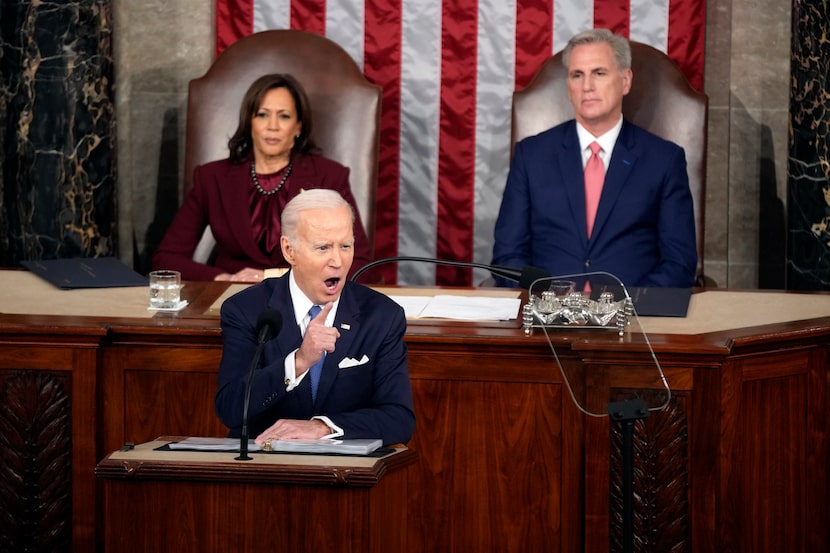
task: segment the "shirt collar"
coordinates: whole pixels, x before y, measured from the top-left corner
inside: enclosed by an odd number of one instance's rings
[[[577,121],[576,123],[579,142],[583,158],[583,163],[587,160],[590,154],[586,154],[591,143],[595,141],[599,144],[603,151],[602,158],[607,166],[617,139],[621,131],[623,120],[622,114],[615,126],[599,137],[595,137],[584,127]]]

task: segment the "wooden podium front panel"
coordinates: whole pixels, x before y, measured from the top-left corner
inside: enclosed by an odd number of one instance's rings
[[[278,551],[292,553],[315,551],[338,553],[387,553],[391,551],[405,551],[406,521],[405,474],[401,471],[386,476],[377,488],[332,488],[328,487],[196,482],[114,480],[105,482],[104,504],[106,525],[104,550],[122,553],[170,552],[181,553],[202,553],[210,551]]]
[[[407,535],[407,475],[416,456],[413,451],[404,449],[382,458],[255,454],[253,461],[235,461],[232,454],[173,452],[157,452],[153,449],[165,441],[140,444],[133,452],[115,452],[100,462],[95,471],[103,485],[104,550],[118,553],[234,551],[283,551],[291,553],[318,551],[337,553],[385,553],[405,550]]]

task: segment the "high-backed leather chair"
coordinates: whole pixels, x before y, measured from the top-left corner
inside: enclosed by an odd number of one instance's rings
[[[678,66],[664,53],[648,45],[631,41],[633,79],[630,92],[623,99],[623,114],[627,120],[683,147],[685,151],[689,181],[694,203],[698,260],[698,284],[704,283],[703,264],[705,186],[708,112],[708,96],[693,89]],[[567,70],[563,65],[561,51],[544,62],[528,86],[513,93],[511,151],[515,143],[574,117],[567,89]]]
[[[307,93],[312,109],[314,142],[321,148],[323,155],[350,168],[350,183],[372,252],[374,248],[375,204],[377,186],[381,93],[381,87],[370,83],[353,60],[339,45],[320,35],[298,30],[271,30],[253,34],[239,40],[223,51],[204,76],[189,82],[185,147],[184,193],[190,189],[194,168],[201,164],[228,156],[228,141],[237,127],[240,105],[247,89],[256,78],[269,73],[290,73],[298,79]],[[206,260],[212,238],[208,232],[193,258]]]

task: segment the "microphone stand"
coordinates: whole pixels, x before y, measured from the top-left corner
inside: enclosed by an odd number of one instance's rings
[[[240,440],[240,455],[235,458],[235,460],[244,461],[253,460],[248,454],[248,415],[250,398],[252,387],[254,372],[259,363],[265,344],[274,336],[278,333],[282,324],[282,317],[278,310],[267,310],[260,314],[257,324],[258,344],[254,355],[249,366],[243,405],[243,416]]]
[[[356,271],[350,279],[355,282],[361,274],[376,266],[388,263],[403,261],[425,262],[439,265],[443,265],[466,268],[475,268],[487,270],[493,270],[493,266],[472,262],[463,262],[448,260],[442,260],[422,257],[403,256],[379,259],[368,263]],[[508,275],[506,278],[510,278]]]
[[[496,265],[489,265],[480,263],[408,256],[398,256],[379,259],[368,263],[356,271],[351,277],[351,281],[356,281],[361,274],[379,265],[401,261],[420,262],[464,268],[482,269],[505,279],[517,282],[520,287],[529,289],[536,280],[551,277],[548,273],[542,269],[530,266],[526,266],[521,269]]]
[[[248,454],[248,412],[254,372],[259,362],[266,341],[260,340],[249,368],[245,391],[243,407],[243,418],[240,441],[240,455],[234,458],[235,460],[244,461],[248,461],[253,459]]]

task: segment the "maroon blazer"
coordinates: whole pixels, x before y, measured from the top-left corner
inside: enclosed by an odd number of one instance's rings
[[[263,269],[288,266],[279,247],[271,257],[263,253],[256,243],[250,224],[250,209],[248,203],[248,193],[251,186],[250,164],[235,165],[224,159],[199,166],[194,170],[193,187],[186,197],[153,257],[153,268],[181,271],[182,279],[198,281],[212,280],[221,273],[235,273],[247,267]],[[292,172],[283,189],[292,198],[305,189],[326,188],[336,190],[351,205],[355,215],[354,233],[355,239],[355,255],[350,274],[372,260],[370,248],[348,180],[349,169],[333,161],[318,155],[294,154]],[[205,229],[209,224],[216,241],[212,266],[194,261],[192,257]]]

